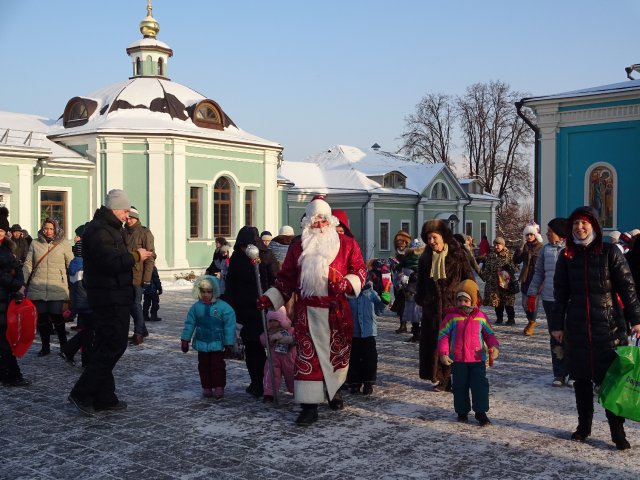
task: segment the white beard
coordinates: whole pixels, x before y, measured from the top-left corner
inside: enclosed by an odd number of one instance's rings
[[[329,225],[321,229],[316,229],[309,227],[305,228],[302,233],[302,253],[298,262],[301,268],[300,279],[300,289],[302,297],[321,296],[326,296],[328,293],[328,279],[329,265],[336,257],[340,247],[340,240],[339,235],[333,226]]]

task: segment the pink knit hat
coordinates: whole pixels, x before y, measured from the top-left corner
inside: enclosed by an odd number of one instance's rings
[[[277,320],[282,328],[289,328],[291,325],[291,321],[287,316],[285,307],[284,306],[277,310],[270,310],[266,315],[267,321],[272,320]]]

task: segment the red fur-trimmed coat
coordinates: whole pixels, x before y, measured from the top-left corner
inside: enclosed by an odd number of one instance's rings
[[[330,399],[344,381],[349,362],[353,329],[353,321],[346,295],[329,295],[322,297],[301,298],[299,286],[300,272],[299,259],[302,253],[302,243],[296,240],[290,246],[282,267],[277,276],[274,287],[265,293],[271,300],[276,310],[295,295],[294,322],[297,344],[297,352],[295,370],[295,385],[296,400],[302,403],[319,403],[323,401],[323,396],[317,397],[317,388],[307,389],[303,383],[325,382]],[[354,295],[358,295],[366,277],[366,268],[358,245],[354,239],[340,234],[340,248],[335,259],[329,265],[347,278],[354,290]],[[312,331],[315,325],[325,325],[328,317],[329,332],[323,332],[328,335],[329,368],[323,368],[317,350],[317,340]]]

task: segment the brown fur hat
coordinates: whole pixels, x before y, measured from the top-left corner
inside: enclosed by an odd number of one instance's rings
[[[421,237],[425,244],[428,244],[427,237],[428,239],[428,234],[434,232],[440,234],[443,238],[444,242],[450,247],[453,245],[457,246],[458,244],[453,235],[453,234],[447,225],[443,220],[435,219],[424,222],[421,232]]]

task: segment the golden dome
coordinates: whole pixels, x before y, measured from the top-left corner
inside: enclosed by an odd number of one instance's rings
[[[160,30],[159,24],[152,15],[152,9],[151,0],[147,0],[147,15],[140,23],[140,31],[145,37],[155,37]]]

